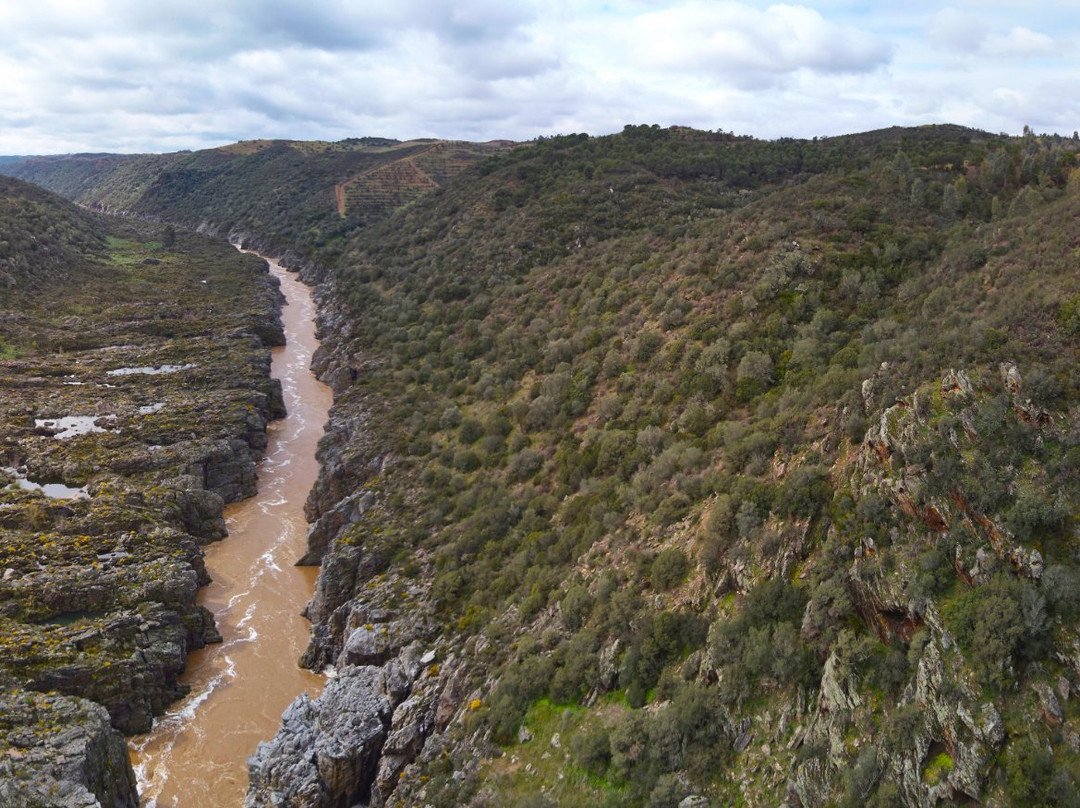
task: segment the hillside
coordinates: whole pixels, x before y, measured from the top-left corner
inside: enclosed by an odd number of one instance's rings
[[[206,229],[222,233],[260,233],[272,240],[266,247],[280,251],[286,248],[327,251],[329,246],[452,177],[472,164],[506,145],[423,141],[402,142],[368,137],[333,143],[277,140],[247,141],[216,149],[160,155],[128,155],[88,154],[30,158],[0,166],[1,172],[30,181],[89,207],[147,218],[164,218],[192,229]]]
[[[93,224],[90,216],[74,205],[31,185],[0,176],[0,287],[9,295],[18,295],[28,287],[35,289],[50,283],[62,283],[100,258],[104,251],[105,239]]]
[[[321,699],[291,707],[281,734],[253,758],[250,804],[525,805],[1076,805],[1080,780],[1078,511],[1080,496],[1080,273],[1076,273],[1080,143],[1056,137],[1009,138],[951,126],[887,130],[837,138],[764,142],[725,133],[637,126],[610,137],[565,136],[507,150],[464,171],[382,221],[336,230],[283,204],[278,219],[249,220],[250,236],[306,254],[305,276],[320,283],[324,343],[315,363],[336,393],[320,483],[312,493],[309,562],[322,562],[305,665],[338,669]],[[228,220],[199,208],[233,209],[227,186],[210,202],[175,174],[160,174],[152,213],[179,223]],[[277,180],[269,168],[232,188],[269,198]],[[325,177],[315,199],[345,180]],[[421,147],[406,157],[423,169]]]
[[[764,143],[718,134],[630,126],[619,137],[554,139],[489,161],[353,242],[335,271],[326,299],[331,330],[324,368],[338,390],[336,443],[328,450],[314,543],[331,541],[311,614],[318,622],[308,664],[406,660],[414,638],[439,649],[439,675],[420,674],[412,697],[438,706],[388,723],[389,736],[432,733],[412,765],[409,749],[383,756],[372,786],[389,804],[675,804],[694,794],[713,804],[772,805],[786,792],[791,804],[1065,803],[1076,793],[1075,626],[1078,395],[1075,256],[1076,143],[1051,139],[1005,139],[948,126],[823,140]],[[365,656],[365,623],[382,622],[392,639],[379,655]],[[270,794],[277,769],[268,754],[255,793]]]

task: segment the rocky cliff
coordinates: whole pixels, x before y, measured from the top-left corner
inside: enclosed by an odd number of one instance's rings
[[[266,445],[266,422],[284,414],[280,385],[269,377],[269,347],[283,342],[279,318],[281,295],[264,262],[202,238],[182,235],[165,247],[159,225],[117,224],[80,214],[109,236],[81,266],[68,266],[62,283],[45,278],[16,287],[0,314],[0,339],[7,350],[0,367],[0,619],[3,650],[0,656],[0,804],[7,806],[135,806],[135,785],[122,735],[148,731],[155,716],[186,691],[179,681],[189,650],[219,639],[210,613],[195,602],[198,588],[207,582],[200,545],[225,537],[223,505],[255,493],[256,463]],[[2,199],[8,207],[20,205],[17,187]],[[38,209],[43,227],[51,220]]]

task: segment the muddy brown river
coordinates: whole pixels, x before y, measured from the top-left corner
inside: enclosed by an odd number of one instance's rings
[[[282,315],[287,345],[273,351],[273,375],[281,380],[288,417],[269,426],[267,455],[259,465],[258,495],[226,509],[229,537],[206,548],[206,565],[214,582],[201,591],[199,601],[213,612],[224,641],[191,654],[184,679],[192,693],[157,720],[151,733],[129,739],[143,808],[228,808],[242,805],[247,788],[246,760],[260,741],[272,737],[288,704],[302,692],[318,695],[323,677],[298,668],[297,660],[307,644],[309,625],[300,615],[313,590],[317,569],[293,566],[307,547],[303,503],[319,471],[314,455],[331,403],[331,392],[308,371],[312,354],[318,344],[314,331],[315,307],[308,287],[271,261],[287,301]]]

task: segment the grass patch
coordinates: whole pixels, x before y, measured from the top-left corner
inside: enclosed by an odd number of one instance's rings
[[[512,805],[523,804],[541,790],[555,804],[569,808],[623,804],[626,788],[580,766],[574,751],[581,736],[592,727],[610,725],[626,707],[620,699],[608,697],[591,709],[573,705],[556,705],[545,699],[538,700],[527,712],[523,724],[532,735],[532,739],[506,747],[504,756],[491,764],[484,785],[492,788],[500,804]]]
[[[951,756],[946,752],[942,751],[930,759],[923,770],[923,778],[925,782],[932,786],[937,784],[949,776],[954,766],[954,762]]]

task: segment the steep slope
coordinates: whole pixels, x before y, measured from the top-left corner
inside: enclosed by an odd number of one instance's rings
[[[818,140],[762,142],[727,134],[628,126],[619,136],[545,139],[478,164],[380,224],[340,231],[284,208],[252,232],[307,255],[307,277],[321,282],[323,348],[315,362],[337,393],[319,482],[310,499],[310,563],[322,562],[305,665],[338,669],[321,699],[294,703],[277,738],[252,758],[249,805],[731,805],[1076,804],[1080,756],[1077,505],[1080,500],[1080,276],[1076,271],[1079,143],[1054,137],[1009,138],[943,125]],[[181,223],[229,220],[200,212],[182,174],[160,180],[157,214]],[[269,164],[255,181],[222,185],[214,211],[239,203],[229,193],[277,187]]]
[[[254,492],[256,459],[266,444],[266,421],[281,414],[281,387],[269,378],[269,345],[281,342],[279,293],[262,260],[241,256],[228,245],[154,225],[109,220],[23,182],[0,179],[0,217],[6,286],[0,300],[0,688],[0,806],[136,805],[137,794],[122,734],[147,731],[154,716],[187,691],[179,681],[188,651],[218,639],[211,614],[196,603],[197,588],[207,580],[199,544],[224,537],[223,505]]]
[[[38,289],[47,284],[58,284],[70,280],[75,274],[89,270],[104,253],[105,240],[88,215],[74,205],[31,185],[0,176],[0,286],[10,295],[20,294],[28,289]]]
[[[109,211],[151,218],[165,218],[193,229],[258,234],[269,241],[263,247],[280,252],[287,248],[331,253],[340,239],[444,182],[471,164],[507,145],[420,141],[402,142],[368,137],[333,143],[290,141],[248,141],[216,149],[160,155],[72,155],[31,158],[3,166],[3,172],[38,184],[83,204]]]
[[[887,131],[824,141],[762,143],[725,135],[631,126],[615,138],[556,138],[488,162],[356,240],[326,285],[324,373],[338,392],[320,487],[312,496],[312,560],[323,559],[306,664],[340,669],[322,702],[296,704],[280,739],[252,759],[252,805],[289,795],[305,806],[371,797],[375,804],[654,804],[777,804],[920,804],[996,801],[1072,804],[1077,783],[1076,645],[1078,433],[1076,218],[1076,143],[1050,138],[1005,139],[953,127]],[[340,752],[313,766],[304,746]]]

